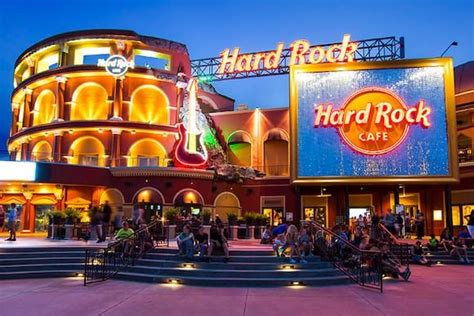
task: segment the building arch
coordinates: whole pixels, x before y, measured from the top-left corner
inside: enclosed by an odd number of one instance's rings
[[[269,176],[288,176],[289,154],[289,138],[287,132],[280,128],[273,128],[266,133],[263,138],[263,146],[264,166],[265,174]]]
[[[51,90],[47,89],[41,92],[37,97],[34,104],[34,109],[33,126],[51,123],[55,118],[56,107],[55,102],[55,94]]]
[[[106,89],[100,84],[93,82],[86,82],[77,87],[73,93],[70,116],[70,120],[107,120],[108,118],[109,109],[108,94]]]
[[[76,139],[70,146],[68,153],[68,163],[75,164],[95,166],[105,166],[105,147],[101,141],[97,138],[93,136],[83,136]]]
[[[163,145],[158,141],[154,139],[150,138],[145,138],[137,141],[131,145],[128,151],[128,157],[127,166],[132,167],[132,166],[147,167],[166,166],[167,151]]]
[[[230,134],[227,139],[227,146],[228,144],[227,155],[228,159],[231,164],[242,166],[252,166],[252,156],[253,142],[250,134],[242,130],[238,130]]]
[[[203,197],[200,192],[194,189],[190,188],[186,188],[181,190],[176,193],[173,199],[173,205],[190,204],[195,204],[204,205],[205,202]],[[188,193],[192,193],[192,195],[187,195]]]
[[[105,203],[105,201],[109,201],[108,202],[111,207],[122,207],[125,202],[124,196],[123,195],[118,189],[114,188],[107,188],[101,195],[100,199],[100,203],[101,205]]]
[[[159,88],[150,84],[146,84],[140,86],[133,91],[130,98],[129,121],[139,122],[152,124],[165,125],[169,125],[169,100],[166,94]]]
[[[165,203],[165,199],[163,194],[157,189],[153,187],[143,187],[138,190],[134,194],[132,199],[132,203],[138,203],[145,199],[146,204],[147,203],[154,203],[163,204]],[[144,196],[140,196],[145,192],[149,192],[148,197]]]
[[[228,213],[233,213],[240,217],[241,206],[238,197],[234,193],[226,191],[221,193],[215,198],[214,203],[215,209],[214,216],[218,214],[220,218],[226,222]]]
[[[31,158],[33,161],[48,162],[52,161],[52,148],[49,142],[43,140],[35,144],[32,150],[31,154]]]
[[[205,95],[199,95],[198,97],[198,101],[200,105],[202,112],[205,113],[211,112],[219,110],[219,109],[215,101],[209,97]]]

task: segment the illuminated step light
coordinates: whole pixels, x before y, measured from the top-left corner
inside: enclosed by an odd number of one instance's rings
[[[290,270],[295,268],[295,266],[293,265],[283,265],[281,268],[285,270]]]
[[[192,263],[185,263],[181,266],[184,268],[190,269],[195,268],[195,265]]]
[[[289,284],[292,286],[298,286],[303,285],[303,282],[299,281],[293,281]]]
[[[169,279],[168,282],[170,284],[179,284],[180,282],[180,280],[176,279]]]
[[[82,273],[76,273],[76,277],[82,277],[85,275]]]

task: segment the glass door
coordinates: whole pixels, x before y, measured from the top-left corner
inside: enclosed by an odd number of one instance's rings
[[[283,208],[263,208],[262,213],[269,218],[269,221],[271,226],[277,226],[282,223],[283,219]]]
[[[314,221],[324,226],[326,226],[326,208],[322,206],[315,206],[313,207],[304,207],[304,220],[307,221]]]

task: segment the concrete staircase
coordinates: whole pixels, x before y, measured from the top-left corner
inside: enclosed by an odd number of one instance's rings
[[[83,273],[84,267],[84,258],[85,248],[71,247],[50,247],[40,248],[37,247],[33,248],[0,248],[0,279],[40,278],[61,277],[71,277]]]
[[[427,257],[431,260],[436,263],[445,264],[471,265],[474,265],[474,249],[468,249],[467,251],[470,262],[469,264],[463,263],[460,262],[457,258],[452,256],[447,252],[444,250],[431,251],[427,249],[424,250],[427,252]]]
[[[316,257],[309,258],[307,264],[289,264],[288,259],[276,257],[272,251],[252,250],[235,250],[230,252],[231,258],[228,263],[224,263],[224,258],[219,256],[213,257],[210,263],[200,262],[197,258],[193,261],[187,261],[183,258],[176,256],[177,251],[172,249],[158,249],[149,253],[143,258],[137,261],[135,265],[127,268],[119,273],[116,277],[117,279],[156,283],[174,283],[190,285],[211,286],[259,287],[264,286],[282,286],[302,284],[313,286],[335,285],[351,283],[348,278],[326,262],[322,262]]]

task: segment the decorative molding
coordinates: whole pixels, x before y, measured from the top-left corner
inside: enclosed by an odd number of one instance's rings
[[[154,176],[185,178],[201,179],[210,180],[214,179],[215,174],[214,171],[205,170],[201,170],[181,169],[170,167],[162,167],[152,168],[146,167],[142,168],[138,167],[117,167],[115,168],[110,168],[112,175],[116,176],[131,177]]]

